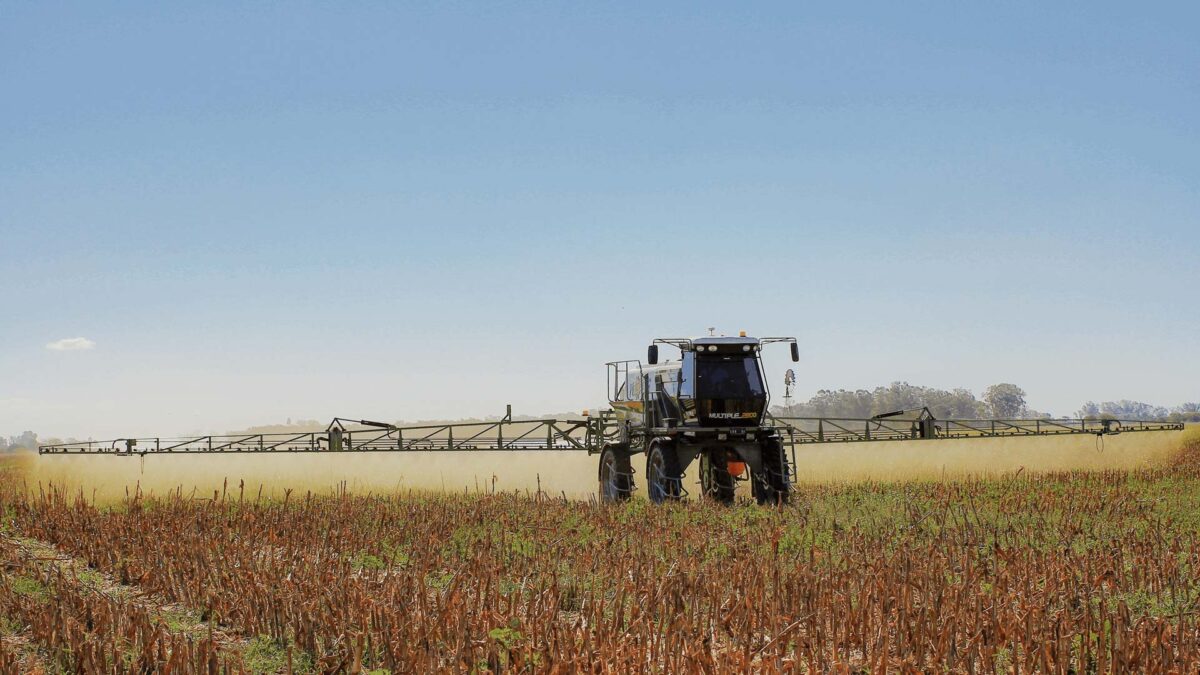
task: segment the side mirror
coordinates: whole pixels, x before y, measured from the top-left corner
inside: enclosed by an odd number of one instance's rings
[[[648,349],[647,361],[649,365],[654,365],[658,363],[658,344],[651,344]]]
[[[795,341],[790,344],[791,357],[793,362],[799,362],[800,359],[798,345]]]

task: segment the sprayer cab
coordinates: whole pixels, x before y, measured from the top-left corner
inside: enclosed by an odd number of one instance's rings
[[[647,360],[650,366],[634,372],[626,371],[626,379],[639,376],[645,380],[626,389],[641,389],[645,396],[643,409],[651,426],[718,427],[724,426],[735,427],[758,426],[763,420],[769,401],[769,394],[760,358],[763,345],[771,342],[786,341],[791,343],[793,360],[798,360],[798,351],[793,338],[753,338],[742,335],[738,337],[706,337],[690,339],[658,339],[649,347]],[[675,362],[658,363],[660,343],[680,348],[681,358]]]

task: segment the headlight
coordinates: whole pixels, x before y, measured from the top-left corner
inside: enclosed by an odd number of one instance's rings
[[[745,352],[749,352],[751,349],[751,345],[750,345],[746,344],[748,345],[743,345],[743,351]]]
[[[707,351],[713,352],[717,351],[717,346],[715,345],[709,345],[707,349],[709,350]]]

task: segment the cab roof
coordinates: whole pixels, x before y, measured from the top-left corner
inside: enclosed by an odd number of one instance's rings
[[[761,342],[758,338],[746,337],[705,336],[691,339],[692,345],[742,345],[744,344],[757,345]]]

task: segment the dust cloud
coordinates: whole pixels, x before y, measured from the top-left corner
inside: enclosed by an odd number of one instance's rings
[[[902,480],[928,478],[999,475],[1018,471],[1041,472],[1072,470],[1134,469],[1164,464],[1181,447],[1185,431],[1127,433],[1101,437],[1090,435],[960,439],[807,445],[796,448],[798,479],[802,482],[820,482],[878,480]]]
[[[417,451],[400,453],[326,453],[146,456],[54,455],[32,457],[23,469],[29,489],[54,484],[103,503],[118,500],[138,488],[145,495],[182,491],[202,498],[226,490],[236,496],[244,483],[245,498],[282,497],[288,489],[294,494],[333,492],[342,488],[356,494],[419,491],[493,492],[538,489],[555,496],[565,493],[569,498],[585,498],[596,491],[598,458],[581,451]]]
[[[181,455],[137,457],[107,456],[30,456],[22,461],[26,487],[35,491],[52,485],[82,494],[87,500],[110,504],[139,489],[144,494],[164,494],[178,490],[202,499],[225,490],[236,498],[243,489],[245,498],[282,497],[288,489],[294,494],[327,493],[342,489],[358,494],[416,491],[483,492],[542,491],[550,495],[585,500],[596,493],[598,458],[581,451],[478,451],[468,452],[346,453],[258,455]],[[848,443],[798,446],[795,453],[798,478],[801,483],[873,480],[933,479],[1075,469],[1128,469],[1163,464],[1181,445],[1184,432],[1152,432],[1103,437],[1077,436]],[[700,492],[694,464],[684,485],[694,497]],[[644,495],[642,455],[633,458],[639,486]]]

